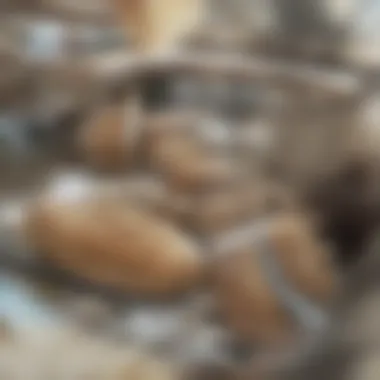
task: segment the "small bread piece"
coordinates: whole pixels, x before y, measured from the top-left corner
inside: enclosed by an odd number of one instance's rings
[[[295,333],[294,327],[301,325],[309,331],[320,328],[325,316],[323,309],[337,291],[337,275],[329,259],[329,254],[323,245],[316,237],[307,219],[294,214],[283,214],[272,218],[265,222],[245,231],[238,231],[222,237],[217,249],[221,254],[216,257],[214,271],[215,290],[220,303],[221,310],[231,328],[245,340],[252,342],[273,343],[290,339]]]
[[[130,39],[134,48],[140,52],[147,53],[165,53],[169,52],[178,46],[183,38],[193,31],[200,21],[202,0],[113,0],[115,12],[127,35]]]
[[[218,155],[215,155],[202,149],[202,145],[193,139],[173,135],[171,136],[165,136],[156,140],[156,142],[150,154],[152,165],[167,180],[168,185],[179,191],[190,192],[196,192],[226,184],[231,182],[235,174],[232,161]]]
[[[141,130],[141,117],[137,103],[131,102],[124,105],[117,104],[112,106],[107,105],[100,109],[80,128],[77,140],[77,145],[81,155],[88,164],[97,169],[108,170],[122,170],[134,164]]]
[[[95,199],[60,202],[55,200],[43,199],[31,207],[24,223],[26,235],[34,249],[46,260],[63,269],[92,282],[120,289],[120,290],[148,295],[177,293],[196,285],[202,276],[203,263],[196,245],[182,232],[162,219],[134,206],[112,199]]]

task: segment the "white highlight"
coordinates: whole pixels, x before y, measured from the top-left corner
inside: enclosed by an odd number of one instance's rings
[[[216,146],[226,146],[231,139],[231,132],[227,125],[222,121],[215,118],[209,118],[204,120],[199,127],[200,132],[202,137],[206,142]]]
[[[30,59],[47,61],[62,58],[64,53],[64,43],[66,31],[64,27],[58,23],[45,21],[41,23],[32,25],[29,36],[29,42],[27,48],[27,53]]]
[[[178,336],[182,329],[182,320],[180,312],[173,310],[168,310],[152,308],[145,308],[142,310],[135,310],[128,316],[127,325],[127,331],[129,336],[136,342],[143,342],[143,344],[158,344],[172,341],[174,337]]]
[[[64,174],[58,174],[52,181],[47,190],[48,196],[59,202],[70,202],[81,201],[85,198],[94,194],[95,183],[95,179],[83,173],[79,172],[72,172]]]

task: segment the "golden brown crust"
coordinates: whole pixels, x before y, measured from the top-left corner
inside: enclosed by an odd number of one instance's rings
[[[108,200],[100,201],[93,201],[61,204],[47,201],[38,204],[30,210],[25,226],[26,233],[35,249],[46,259],[68,271],[94,282],[128,291],[140,292],[146,294],[174,293],[196,285],[201,278],[203,265],[197,248],[190,239],[179,230],[160,219],[143,211],[117,201]]]
[[[289,338],[293,331],[287,310],[283,305],[283,300],[270,279],[271,275],[259,256],[275,253],[275,258],[287,283],[297,292],[305,296],[313,302],[321,302],[321,307],[326,302],[330,300],[337,290],[337,275],[334,267],[330,265],[328,252],[324,250],[322,245],[315,236],[306,218],[293,214],[284,214],[272,218],[256,238],[245,243],[237,242],[240,246],[216,257],[214,272],[215,289],[223,312],[229,324],[242,338],[250,341],[270,343],[276,340],[282,341],[285,337]],[[266,242],[266,246],[272,247],[271,252],[265,252],[259,243],[263,238]]]
[[[201,2],[198,0],[163,0],[159,1],[145,0],[113,0],[116,14],[120,21],[127,35],[132,41],[134,47],[138,50],[144,52],[162,52],[172,48],[180,42],[181,38],[186,36],[197,25],[200,15],[200,8]]]
[[[250,250],[239,250],[234,255],[223,259],[217,267],[216,272],[216,293],[219,300],[222,313],[225,315],[226,321],[231,328],[236,331],[243,340],[259,343],[275,343],[285,339],[286,331],[289,326],[286,314],[281,308],[275,295],[266,279],[258,260],[257,255]]]
[[[119,170],[131,166],[134,162],[136,152],[139,140],[139,134],[141,127],[137,106],[132,103],[123,105],[106,106],[96,112],[79,131],[78,142],[78,147],[87,162],[95,168],[111,170]]]
[[[225,158],[214,155],[207,152],[202,148],[201,144],[192,139],[176,135],[157,138],[150,154],[152,164],[156,170],[162,174],[167,181],[168,185],[178,190],[191,192],[202,190],[231,182],[233,175],[233,167],[230,161]]]
[[[328,301],[335,294],[337,282],[329,253],[324,245],[314,234],[307,220],[299,216],[290,217],[284,216],[277,219],[273,228],[271,236],[278,258],[281,262],[283,269],[296,288],[302,289],[305,294],[321,301]]]

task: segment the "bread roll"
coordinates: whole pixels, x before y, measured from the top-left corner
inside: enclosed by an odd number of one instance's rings
[[[203,264],[196,245],[181,231],[160,218],[138,208],[112,199],[67,200],[63,203],[52,199],[43,199],[31,207],[25,221],[25,232],[32,246],[43,258],[57,266],[89,281],[129,292],[133,292],[149,295],[176,293],[195,286],[201,278]]]
[[[294,335],[296,326],[311,331],[321,328],[326,319],[323,308],[331,299],[337,289],[337,275],[329,259],[329,253],[315,235],[307,220],[301,216],[283,214],[272,218],[263,224],[250,229],[225,236],[216,246],[221,255],[215,259],[214,277],[216,293],[220,302],[220,307],[230,327],[246,340],[265,344],[288,340]]]

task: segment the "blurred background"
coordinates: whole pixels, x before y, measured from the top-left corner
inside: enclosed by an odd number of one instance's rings
[[[267,379],[353,378],[375,380],[380,340],[377,281],[380,275],[377,242],[380,214],[380,0],[0,0],[0,380],[105,379]]]

